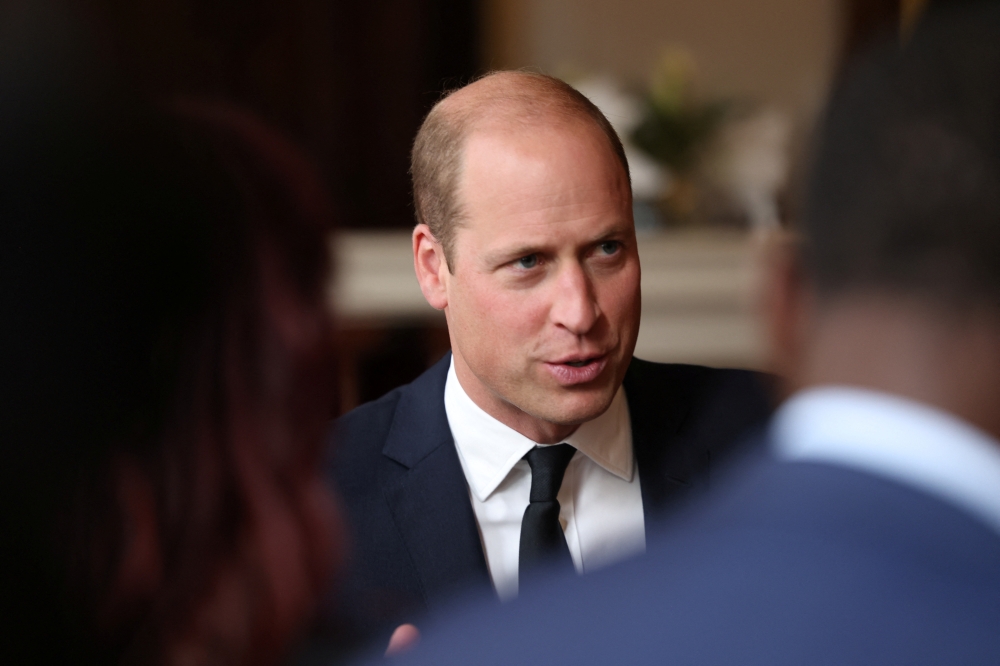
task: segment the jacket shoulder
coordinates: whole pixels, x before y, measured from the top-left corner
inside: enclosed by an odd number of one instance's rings
[[[360,405],[333,421],[331,428],[331,436],[338,442],[353,441],[360,439],[369,439],[384,440],[390,428],[394,414],[400,399],[406,387],[398,387],[376,400]]]
[[[689,392],[693,390],[710,392],[722,389],[735,390],[742,390],[752,394],[766,392],[774,380],[773,376],[759,371],[730,368],[720,368],[680,363],[660,363],[634,358],[629,366],[626,382],[630,381],[635,385],[672,386],[679,391]]]
[[[761,431],[773,412],[770,385],[773,379],[764,373],[735,369],[721,369],[695,365],[654,363],[634,358],[624,382],[632,423],[633,444],[643,477],[643,494],[650,510],[664,510],[680,492],[709,482],[715,468],[726,459],[739,456],[757,432]]]
[[[334,481],[338,491],[347,498],[356,493],[368,493],[378,486],[374,482],[382,451],[392,425],[404,387],[400,387],[374,401],[361,405],[335,420],[329,430],[326,443],[329,456],[329,472]]]
[[[391,466],[398,465],[382,453],[395,427],[402,427],[395,422],[401,419],[407,428],[414,428],[413,421],[426,421],[428,426],[444,413],[443,400],[444,388],[451,356],[447,355],[412,382],[395,389],[378,399],[359,406],[335,420],[329,429],[327,448],[330,453],[331,473],[342,494],[349,495],[355,487],[359,492],[371,492],[378,465],[384,460]]]
[[[683,411],[683,422],[690,427],[694,420],[723,426],[729,423],[739,429],[762,422],[770,416],[773,410],[773,376],[752,370],[707,367],[698,365],[651,362],[633,358],[624,382],[629,403],[639,412],[650,410],[657,412],[667,411],[679,415]]]

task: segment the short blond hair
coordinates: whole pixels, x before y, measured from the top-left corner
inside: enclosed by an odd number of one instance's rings
[[[435,239],[442,245],[450,272],[454,270],[454,237],[463,215],[457,193],[465,142],[474,127],[486,118],[526,122],[546,117],[576,118],[593,121],[606,137],[624,172],[626,180],[630,182],[629,168],[621,140],[603,113],[584,95],[562,80],[543,74],[521,71],[502,71],[488,74],[465,87],[448,92],[429,112],[416,135],[411,156],[411,171],[416,222],[427,225]],[[464,98],[474,96],[475,104]]]

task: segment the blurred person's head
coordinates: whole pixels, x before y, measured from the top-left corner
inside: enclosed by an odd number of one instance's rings
[[[862,58],[836,89],[824,121],[803,215],[801,262],[782,262],[772,301],[772,326],[780,369],[789,375],[794,387],[835,382],[889,391],[944,407],[997,435],[1000,429],[1000,253],[1000,87],[1000,7],[990,3],[967,3],[959,9],[929,12],[907,43],[889,42]]]
[[[465,391],[486,412],[537,442],[557,441],[606,410],[619,387],[632,356],[638,332],[640,308],[640,269],[634,229],[628,167],[620,141],[606,119],[585,97],[560,80],[522,71],[491,74],[443,98],[428,115],[415,140],[412,167],[417,224],[413,237],[416,271],[427,302],[446,313],[457,375]]]
[[[323,303],[329,209],[317,178],[289,143],[249,115],[220,106],[177,102],[163,114],[147,109],[78,70],[83,66],[62,56],[25,65],[7,59],[0,66],[0,312],[0,466],[5,559],[2,571],[2,650],[41,662],[266,663],[277,659],[306,618],[340,551],[334,507],[319,473],[322,435],[332,407],[331,328]]]

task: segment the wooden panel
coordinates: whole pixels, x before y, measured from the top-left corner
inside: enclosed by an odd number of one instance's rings
[[[408,167],[411,142],[424,115],[443,90],[468,80],[479,71],[479,0],[380,0],[376,2],[343,2],[320,0],[85,0],[81,5],[106,36],[103,40],[135,82],[159,99],[178,92],[226,99],[247,106],[303,144],[324,170],[338,206],[340,226],[353,228],[410,227],[413,223]]]

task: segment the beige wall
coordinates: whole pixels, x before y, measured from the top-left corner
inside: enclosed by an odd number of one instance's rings
[[[689,49],[698,63],[701,88],[711,95],[739,95],[778,107],[793,120],[797,134],[808,128],[825,97],[836,58],[839,30],[838,0],[487,0],[485,62],[491,68],[534,67],[556,75],[571,72],[611,74],[631,83],[644,83],[663,46],[677,43]]]

